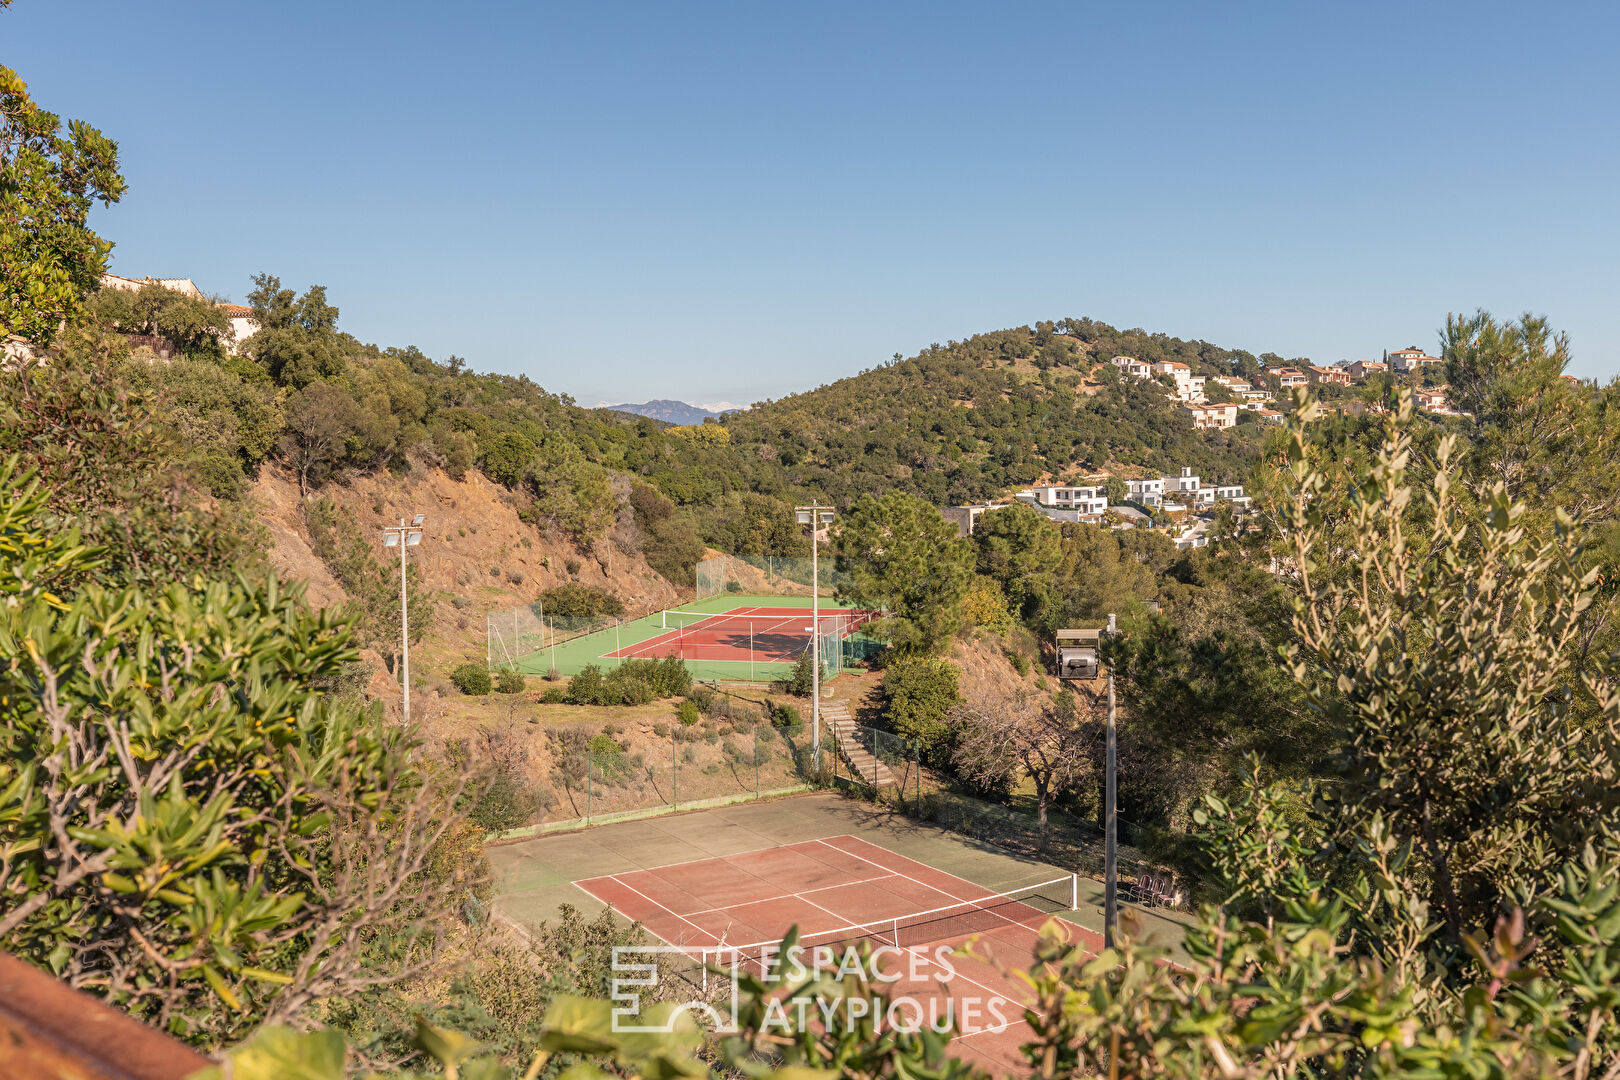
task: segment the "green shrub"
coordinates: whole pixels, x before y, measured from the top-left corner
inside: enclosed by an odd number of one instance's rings
[[[473,662],[466,662],[456,667],[450,674],[450,680],[461,692],[470,696],[481,696],[489,694],[492,689],[492,682],[489,671],[484,665]]]
[[[567,583],[545,590],[539,600],[546,616],[571,617],[621,616],[624,612],[623,603],[609,591],[600,587],[571,583]],[[569,561],[577,567],[578,560]]]
[[[814,660],[807,649],[796,661],[791,675],[785,684],[788,692],[801,696],[810,696],[814,688]]]
[[[476,791],[467,808],[468,819],[488,832],[501,832],[527,824],[537,807],[538,800],[533,789],[516,773],[508,770],[500,770],[482,788]]]
[[[885,671],[884,689],[887,700],[887,716],[894,731],[904,737],[917,740],[924,760],[936,766],[947,765],[954,743],[954,733],[949,722],[950,712],[959,700],[957,668],[942,658],[901,657],[890,663]]]
[[[158,590],[113,590],[94,583],[96,553],[45,506],[47,491],[0,462],[0,599],[5,625],[0,647],[0,909],[7,924],[0,949],[38,967],[84,974],[84,988],[127,1013],[205,1048],[237,1042],[262,1023],[280,993],[322,995],[329,976],[347,985],[385,985],[405,975],[403,957],[348,954],[332,928],[341,926],[366,941],[436,938],[453,898],[475,882],[480,853],[458,841],[460,824],[431,768],[414,762],[412,736],[349,694],[337,694],[358,658],[343,621],[308,608],[302,588],[245,576],[210,582],[203,574]],[[374,859],[386,859],[392,875],[376,889],[366,883]],[[428,865],[441,836],[445,861]],[[15,1061],[5,1076],[33,1072]],[[177,529],[173,543],[195,542]]]
[[[526,687],[526,679],[522,673],[512,668],[503,668],[496,674],[494,690],[503,694],[515,694],[522,693]]]
[[[592,737],[588,744],[590,759],[599,777],[605,780],[616,780],[626,774],[630,767],[622,746],[611,736],[604,732]]]
[[[534,442],[519,432],[503,432],[491,439],[482,456],[480,464],[483,471],[495,481],[513,489],[525,478],[538,449]]]
[[[680,702],[676,715],[678,721],[685,727],[690,727],[698,723],[700,718],[700,712],[696,703],[690,700]]]
[[[561,704],[570,703],[568,687],[557,685],[546,687],[541,696],[540,701],[547,704]]]
[[[779,728],[795,729],[803,725],[802,716],[794,706],[779,702],[772,710],[772,724]]]
[[[992,578],[979,578],[969,589],[964,599],[962,611],[964,621],[970,625],[983,627],[998,635],[1005,634],[1013,624],[1013,617],[1000,584]]]
[[[692,688],[691,676],[678,657],[630,660],[605,673],[598,665],[589,665],[571,680],[565,700],[571,704],[612,706],[646,704],[658,698],[682,696]]]
[[[1029,659],[1020,652],[1010,649],[1004,649],[1003,654],[1020,676],[1028,675],[1030,667]]]

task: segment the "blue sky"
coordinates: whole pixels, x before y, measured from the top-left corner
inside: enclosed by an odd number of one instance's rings
[[[20,0],[0,17],[0,52],[48,109],[90,121],[120,142],[130,194],[94,222],[116,245],[113,270],[135,276],[184,276],[239,301],[260,269],[298,287],[321,282],[358,338],[466,357],[475,369],[522,373],[588,404],[659,397],[745,402],[804,389],[952,337],[1069,314],[1329,363],[1413,344],[1432,348],[1447,311],[1543,312],[1573,337],[1575,374],[1607,380],[1620,371],[1620,139],[1619,6],[1451,4],[575,3],[161,3]]]

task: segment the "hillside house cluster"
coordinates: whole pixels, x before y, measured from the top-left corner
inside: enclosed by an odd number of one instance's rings
[[[1241,484],[1207,483],[1189,467],[1182,467],[1177,475],[1126,479],[1126,502],[1110,505],[1104,484],[1064,485],[1042,485],[1015,492],[1011,503],[966,505],[941,508],[942,518],[956,526],[959,536],[970,537],[983,514],[1020,503],[1033,507],[1049,519],[1060,522],[1103,524],[1106,519],[1114,522],[1114,528],[1154,527],[1152,515],[1155,511],[1170,518],[1169,533],[1178,547],[1194,547],[1206,545],[1209,519],[1196,516],[1208,513],[1224,503],[1246,511],[1253,503]]]
[[[1204,391],[1208,377],[1201,375],[1194,375],[1187,364],[1174,361],[1158,361],[1151,364],[1131,357],[1115,356],[1110,362],[1126,374],[1143,381],[1149,381],[1161,375],[1168,376],[1173,384],[1172,394],[1175,399],[1188,403],[1196,404],[1205,402]]]

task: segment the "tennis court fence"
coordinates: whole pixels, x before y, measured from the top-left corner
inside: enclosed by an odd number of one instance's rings
[[[734,717],[708,717],[689,727],[674,721],[654,727],[651,738],[629,739],[623,733],[590,735],[583,729],[553,732],[551,739],[550,805],[538,823],[550,827],[585,825],[629,815],[652,814],[719,800],[739,801],[812,786],[816,781],[813,730],[806,720],[772,723],[750,709]],[[824,751],[832,753],[832,743],[824,738]]]
[[[805,557],[719,555],[696,563],[696,598],[701,599],[727,592],[739,593],[810,596],[813,579],[818,581],[823,596],[849,582],[848,573],[838,570],[832,557],[819,559],[819,567],[813,567],[811,558]]]

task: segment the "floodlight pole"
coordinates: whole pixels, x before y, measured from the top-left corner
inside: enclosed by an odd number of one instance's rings
[[[794,507],[799,524],[809,523],[812,549],[812,624],[811,628],[813,669],[812,674],[812,712],[813,768],[818,771],[821,764],[821,732],[819,710],[820,659],[819,606],[819,576],[818,569],[819,529],[823,523],[830,523],[834,515],[834,510],[814,500],[811,505]]]
[[[1114,674],[1110,663],[1107,682],[1108,705],[1106,732],[1105,797],[1105,915],[1104,938],[1105,948],[1113,948],[1117,921],[1117,752]],[[1106,634],[1111,637],[1116,631],[1116,617],[1110,613]]]
[[[408,723],[410,716],[409,652],[407,601],[407,564],[406,547],[420,545],[425,516],[417,513],[409,525],[402,517],[398,526],[383,527],[384,547],[399,546],[401,559],[401,680],[403,691],[403,720]]]

